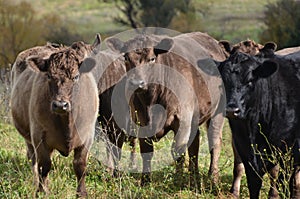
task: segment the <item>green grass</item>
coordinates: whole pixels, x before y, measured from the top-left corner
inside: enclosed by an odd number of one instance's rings
[[[203,4],[210,5],[207,13],[199,23],[203,24],[202,28],[197,31],[207,32],[218,39],[226,39],[234,43],[236,43],[249,38],[259,42],[258,36],[264,27],[262,20],[263,16],[263,12],[266,4],[276,1],[277,0],[198,0],[194,0],[196,7]],[[129,27],[125,27],[113,22],[113,17],[120,15],[120,13],[113,3],[106,3],[96,0],[77,1],[67,0],[26,0],[34,6],[38,16],[42,16],[44,14],[53,13],[61,17],[66,23],[71,22],[77,24],[74,30],[83,35],[86,40],[90,41],[98,31],[100,33],[105,37],[131,28]],[[15,1],[19,2],[22,0],[17,0]]]
[[[86,181],[87,188],[90,198],[204,198],[228,198],[232,177],[233,156],[230,141],[230,133],[227,123],[224,128],[223,145],[220,162],[219,164],[221,181],[217,188],[212,188],[207,175],[210,158],[207,147],[206,132],[202,131],[201,136],[199,165],[200,175],[200,189],[195,191],[190,189],[187,171],[187,165],[185,165],[185,173],[181,180],[186,184],[186,188],[181,188],[173,184],[174,174],[174,168],[173,164],[153,172],[152,178],[152,182],[149,186],[143,187],[139,187],[140,179],[140,173],[133,173],[121,172],[121,177],[117,178],[112,178],[107,171],[105,166],[100,163],[96,157],[90,156],[88,164],[88,171]],[[33,182],[33,175],[26,157],[26,147],[23,139],[17,132],[14,127],[8,124],[0,124],[0,198],[32,198],[35,193],[35,188]],[[75,177],[72,167],[72,154],[66,158],[56,153],[52,157],[53,166],[49,174],[50,185],[49,186],[51,193],[48,198],[74,198],[77,183]],[[241,198],[245,198],[249,197],[245,176],[242,181],[241,190]],[[155,150],[167,146],[172,134],[167,138],[155,144]],[[262,197],[266,197],[268,190],[268,186],[265,186],[262,191]],[[129,150],[129,146],[125,145],[124,151]]]

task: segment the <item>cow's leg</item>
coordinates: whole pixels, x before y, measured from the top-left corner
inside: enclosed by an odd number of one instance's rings
[[[143,164],[142,177],[141,182],[142,187],[150,182],[151,182],[151,161],[153,157],[153,152],[154,150],[153,143],[152,139],[143,138],[139,138],[140,146],[140,150],[142,158]]]
[[[295,199],[299,199],[300,197],[300,166],[295,166],[290,185],[290,188],[291,198]]]
[[[292,197],[290,198],[300,198],[300,151],[299,153],[300,145],[300,138],[297,138],[294,145],[292,150],[293,154],[294,161],[293,164],[294,172],[293,170],[293,175],[290,181],[290,192]]]
[[[189,160],[189,169],[191,186],[196,186],[196,188],[199,184],[200,179],[199,172],[198,162],[199,144],[199,135],[200,133],[198,128],[198,131],[194,139],[191,144],[188,148]]]
[[[125,133],[120,130],[117,130],[114,134],[112,149],[112,158],[114,167],[113,170],[113,175],[116,176],[117,176],[117,170],[120,168],[118,168],[121,157],[122,148],[125,140]]]
[[[211,175],[213,184],[217,184],[219,179],[219,173],[218,164],[221,150],[222,136],[222,131],[224,123],[224,120],[223,113],[218,113],[207,123],[208,125],[208,129],[207,133],[209,146],[210,156],[211,154],[211,159],[209,171],[209,175]]]
[[[31,164],[32,171],[34,175],[34,182],[36,185],[37,187],[39,184],[39,180],[37,166],[36,158],[34,148],[32,144],[26,141],[27,149],[27,157]]]
[[[244,172],[244,166],[240,157],[234,144],[233,139],[232,141],[232,147],[234,155],[234,161],[233,176],[233,180],[232,185],[230,191],[233,195],[233,196],[238,198],[239,196],[240,191],[240,187],[242,176]]]
[[[84,145],[75,149],[74,148],[74,153],[73,168],[75,172],[77,179],[78,186],[77,187],[77,191],[76,195],[79,197],[86,197],[87,195],[87,193],[85,183],[86,168],[87,164],[88,154],[88,150],[89,150],[87,146]]]
[[[278,185],[278,176],[279,170],[279,166],[278,164],[276,165],[269,170],[270,178],[270,186],[271,186],[268,194],[268,198],[271,199],[275,199],[279,198],[279,194],[277,189]]]
[[[249,189],[250,199],[258,199],[259,197],[260,190],[262,186],[262,177],[260,177],[264,175],[258,176],[258,175],[254,168],[248,164],[243,166],[245,166],[245,173],[246,173],[248,189]]]
[[[130,168],[134,170],[137,168],[136,161],[136,150],[137,138],[129,136],[131,137],[129,137],[130,153],[130,159],[129,168]]]
[[[48,148],[46,144],[42,141],[41,139],[39,143],[34,143],[36,158],[37,168],[33,167],[35,173],[37,170],[38,176],[38,188],[37,192],[43,192],[47,194],[49,193],[48,186],[48,174],[51,168],[51,156],[52,150]]]

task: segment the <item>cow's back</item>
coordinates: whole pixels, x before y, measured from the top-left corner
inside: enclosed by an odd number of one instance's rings
[[[29,66],[26,60],[29,57],[34,56],[42,58],[49,58],[50,55],[55,52],[65,47],[61,46],[59,46],[49,43],[45,44],[47,45],[42,46],[38,46],[30,48],[19,53],[13,65],[11,74],[12,76],[12,84],[14,84],[14,83],[21,73]]]
[[[218,43],[218,41],[208,35],[209,34],[198,32],[193,32],[184,34],[174,37],[174,47],[170,50],[174,50],[175,54],[182,56],[190,65],[182,66],[186,68],[191,67],[190,69],[193,77],[192,79],[192,83],[199,102],[199,108],[206,113],[215,111],[221,99],[223,91],[222,80],[219,74],[216,66],[212,59],[222,61],[226,59],[225,53]]]

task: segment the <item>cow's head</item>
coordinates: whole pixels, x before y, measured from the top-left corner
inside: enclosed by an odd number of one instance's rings
[[[239,52],[243,52],[247,54],[254,55],[258,54],[260,51],[264,46],[255,42],[255,41],[248,39],[247,40],[239,42],[239,43],[232,45],[228,41],[224,40],[219,41],[219,44],[224,50],[227,54],[228,55],[234,54],[234,53],[238,51]]]
[[[75,42],[72,46],[56,52],[52,54],[48,59],[43,59],[39,57],[32,57],[28,59],[29,64],[37,71],[44,75],[44,80],[48,82],[48,88],[50,101],[50,108],[53,113],[60,114],[65,114],[71,111],[72,107],[72,96],[74,91],[75,93],[78,88],[78,83],[80,80],[82,74],[85,73],[90,72],[95,65],[95,61],[89,58],[85,59],[90,53],[91,48],[86,44],[82,42]]]
[[[155,38],[145,35],[140,35],[132,39],[125,42],[122,41],[117,38],[109,38],[106,42],[109,48],[118,53],[122,53],[124,57],[125,61],[126,69],[127,72],[134,68],[139,69],[144,66],[154,66],[157,60],[157,57],[161,54],[166,53],[170,50],[173,45],[173,40],[169,38],[159,39]],[[143,70],[136,70],[135,72],[130,74],[128,78],[129,82],[132,86],[141,90],[147,89],[147,82],[145,76],[148,74]]]
[[[254,105],[256,96],[255,93],[255,87],[257,86],[257,82],[262,78],[267,78],[277,71],[278,65],[276,62],[271,59],[262,57],[258,55],[254,56],[240,52],[234,52],[225,62],[220,63],[219,68],[224,84],[226,92],[227,103],[226,110],[226,116],[230,118],[236,118],[245,119],[248,113]],[[264,50],[270,50],[269,48]]]

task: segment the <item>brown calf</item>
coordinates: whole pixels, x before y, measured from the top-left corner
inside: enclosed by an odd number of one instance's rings
[[[37,192],[48,192],[47,183],[47,177],[51,167],[51,154],[56,149],[64,156],[68,156],[73,149],[74,155],[73,165],[77,179],[78,184],[77,191],[77,196],[87,196],[85,185],[85,175],[88,153],[94,137],[94,130],[98,109],[98,94],[97,85],[92,74],[88,72],[94,67],[95,63],[89,59],[84,61],[85,57],[94,49],[96,49],[100,42],[99,34],[93,46],[87,45],[82,42],[76,42],[72,46],[50,52],[51,56],[40,56],[39,52],[36,56],[23,57],[23,60],[13,66],[12,72],[14,75],[11,98],[11,108],[13,121],[15,126],[19,132],[25,139],[27,146],[27,156],[32,162],[33,171],[36,177],[38,188]]]

